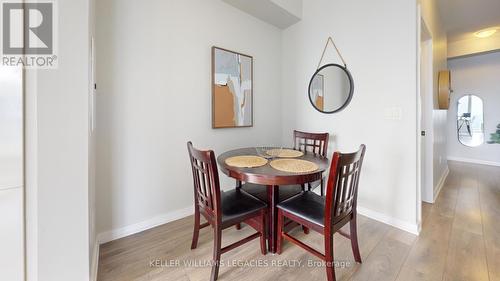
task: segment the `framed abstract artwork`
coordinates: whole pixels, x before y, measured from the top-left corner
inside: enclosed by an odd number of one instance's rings
[[[253,127],[253,58],[247,55],[217,47],[212,47],[212,128],[219,128]]]

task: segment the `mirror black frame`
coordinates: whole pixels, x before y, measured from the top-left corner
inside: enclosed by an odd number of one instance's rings
[[[308,94],[309,100],[312,106],[318,111],[322,113],[328,114],[332,114],[338,112],[339,112],[349,105],[352,99],[354,90],[354,84],[352,76],[347,67],[337,64],[332,64],[327,64],[322,66],[318,69],[315,72],[311,78],[308,88]],[[350,86],[349,96],[348,97],[345,103],[340,107],[339,108],[332,111],[323,111],[317,108],[311,98],[311,87],[314,77],[323,69],[327,67],[331,67],[332,66],[337,67],[343,70],[347,75],[349,80]]]

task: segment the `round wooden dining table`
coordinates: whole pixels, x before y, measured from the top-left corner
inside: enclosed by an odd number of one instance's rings
[[[281,188],[287,188],[287,185],[301,185],[322,179],[322,174],[328,167],[329,163],[328,159],[319,155],[311,153],[306,153],[302,156],[294,158],[310,161],[318,165],[319,168],[316,171],[304,173],[293,173],[277,170],[270,166],[269,162],[264,166],[252,168],[240,168],[227,165],[225,161],[227,158],[235,156],[254,155],[259,156],[256,148],[240,148],[220,154],[217,160],[222,172],[231,177],[242,182],[258,184],[266,186],[267,190],[268,212],[269,216],[268,223],[268,248],[271,253],[276,253],[277,225],[277,209],[279,190]]]

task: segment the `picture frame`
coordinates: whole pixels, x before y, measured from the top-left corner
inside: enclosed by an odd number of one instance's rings
[[[214,46],[212,48],[212,69],[211,73],[212,93],[212,129],[225,128],[236,128],[253,127],[253,57],[245,54]]]

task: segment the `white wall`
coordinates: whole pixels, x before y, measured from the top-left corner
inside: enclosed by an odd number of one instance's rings
[[[58,51],[59,68],[54,70],[28,71],[26,81],[26,143],[26,166],[28,272],[28,280],[49,281],[64,281],[71,280],[80,281],[89,280],[89,211],[88,184],[89,180],[88,163],[88,131],[89,127],[88,112],[88,77],[89,37],[88,0],[75,0],[71,1],[58,1],[59,38]]]
[[[284,31],[282,46],[283,140],[290,144],[292,129],[321,132],[326,131],[332,135],[329,150],[352,151],[357,149],[362,142],[368,146],[360,184],[359,203],[361,212],[414,232],[417,232],[417,207],[416,203],[417,183],[417,160],[416,156],[417,124],[416,113],[417,103],[416,86],[417,54],[417,18],[416,1],[385,0],[381,1],[343,1],[319,0],[315,1],[304,1],[303,20]],[[343,111],[334,115],[318,113],[310,104],[307,94],[308,82],[315,70],[328,36],[332,36],[346,61],[355,82],[354,94],[351,104]],[[340,61],[331,48],[325,57],[323,63]],[[401,111],[401,120],[389,120],[387,114]]]
[[[483,161],[496,163],[500,166],[500,145],[496,144],[484,144],[477,147],[468,147],[463,145],[458,141],[456,131],[456,120],[457,110],[456,106],[459,98],[467,94],[473,94],[483,99],[484,111],[485,141],[490,139],[490,134],[495,132],[495,128],[500,122],[500,85],[499,81],[500,73],[500,52],[488,54],[480,55],[464,58],[449,60],[448,64],[452,72],[452,87],[454,91],[451,98],[450,109],[448,115],[448,133],[449,145],[448,154],[450,159],[459,159],[475,161]]]
[[[97,52],[98,98],[97,189],[97,227],[99,232],[122,229],[131,225],[149,225],[152,220],[157,222],[169,217],[178,210],[185,210],[193,205],[193,186],[186,146],[187,140],[192,140],[196,147],[214,149],[217,154],[238,147],[281,143],[281,109],[281,36],[279,30],[254,18],[219,0],[176,0],[166,1],[104,0],[97,2]],[[211,129],[211,48],[214,45],[254,56],[254,128],[222,129]],[[235,182],[222,175],[224,185],[233,187]]]
[[[430,118],[427,123],[427,127],[422,128],[428,132],[426,137],[430,140],[432,148],[432,162],[431,160],[432,170],[431,180],[433,187],[433,196],[428,200],[432,202],[436,199],[434,196],[438,190],[439,186],[447,172],[448,168],[446,159],[447,157],[447,136],[446,132],[447,122],[447,110],[440,110],[438,104],[438,75],[439,71],[447,69],[447,37],[439,13],[437,2],[430,0],[421,0],[421,9],[422,17],[432,38],[432,46],[433,50],[432,55],[433,62],[432,87],[433,91],[431,99],[431,103],[427,106],[424,118]]]
[[[96,0],[89,0],[89,35],[90,39],[89,46],[91,48],[89,56],[89,109],[89,156],[88,154],[89,160],[89,252],[90,274],[91,280],[97,280],[97,274],[99,250],[97,238],[96,219],[96,154],[96,143],[97,139],[96,130],[96,89],[94,88],[95,78],[95,66],[96,50],[92,49],[92,38],[94,38],[94,47],[95,49],[95,41],[96,27],[95,16]]]
[[[5,67],[0,66],[0,169],[0,280],[25,281],[24,270],[25,263],[24,246],[24,175],[23,171],[24,163],[23,134],[24,130],[23,85],[23,68]]]

